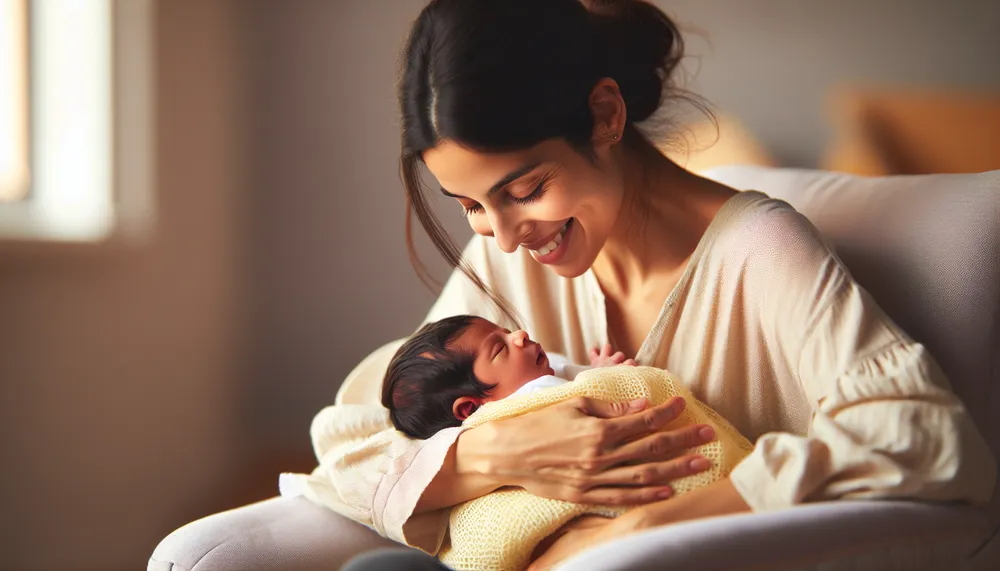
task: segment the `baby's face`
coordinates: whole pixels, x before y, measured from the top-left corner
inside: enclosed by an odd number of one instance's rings
[[[496,386],[485,401],[500,400],[512,394],[529,382],[541,376],[554,374],[547,357],[539,343],[530,340],[526,332],[520,330],[512,332],[484,319],[477,319],[459,336],[454,345],[476,354],[473,370],[480,381]]]

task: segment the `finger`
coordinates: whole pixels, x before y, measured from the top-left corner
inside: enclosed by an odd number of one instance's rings
[[[592,476],[590,481],[595,482],[597,486],[632,486],[641,487],[669,485],[671,481],[702,472],[710,468],[711,463],[703,457],[689,454],[667,461],[615,468]]]
[[[589,350],[588,354],[591,359],[595,359],[599,357],[600,356],[600,352],[598,347],[594,347]]]
[[[616,363],[620,363],[624,361],[625,357],[624,353],[620,351],[618,351],[611,356],[612,361]]]
[[[618,506],[640,505],[668,499],[674,495],[674,490],[669,486],[659,485],[661,486],[631,487],[595,487],[579,495],[579,503],[595,505]]]
[[[644,398],[636,399],[631,401],[613,402],[594,399],[586,397],[577,397],[567,401],[572,406],[589,416],[606,419],[613,419],[637,413],[646,409],[649,405],[648,399]]]
[[[607,444],[614,445],[659,431],[664,426],[678,417],[683,411],[685,406],[684,399],[680,397],[671,397],[664,404],[650,408],[639,414],[624,416],[606,417],[611,419],[607,428]]]
[[[627,359],[622,363],[623,365],[632,366],[636,366],[636,363],[634,359]]]
[[[611,355],[613,351],[612,346],[609,344],[605,344],[603,347],[601,356],[607,357]]]
[[[634,461],[646,461],[668,457],[710,442],[714,439],[715,433],[711,426],[705,425],[693,425],[674,430],[657,432],[620,446],[617,450],[601,457],[602,464],[612,466]]]

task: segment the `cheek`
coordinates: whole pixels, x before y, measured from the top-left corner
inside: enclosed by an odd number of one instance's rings
[[[493,232],[489,222],[488,217],[484,214],[478,214],[473,216],[469,216],[468,219],[470,226],[474,232],[480,235],[489,237],[493,235]]]
[[[605,234],[613,227],[618,215],[623,195],[621,185],[596,171],[594,176],[575,181],[573,188],[574,215],[588,233]]]

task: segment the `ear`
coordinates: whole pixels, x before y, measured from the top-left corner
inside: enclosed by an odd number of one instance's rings
[[[590,108],[594,118],[592,141],[595,148],[604,145],[613,145],[620,142],[626,125],[626,107],[617,82],[609,78],[603,78],[596,83],[591,92],[589,99]]]
[[[483,400],[473,397],[459,397],[453,404],[453,414],[458,420],[463,422],[477,410],[482,404]]]

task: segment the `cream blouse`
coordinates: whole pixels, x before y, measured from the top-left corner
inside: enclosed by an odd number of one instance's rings
[[[720,413],[756,446],[731,474],[732,483],[754,511],[781,509],[803,502],[851,498],[905,498],[988,503],[996,476],[996,461],[939,367],[926,350],[894,325],[820,237],[813,225],[786,203],[749,190],[726,201],[698,245],[681,280],[667,298],[635,361],[668,370],[685,382],[696,397]],[[313,499],[398,541],[435,553],[443,541],[447,510],[413,515],[414,508],[462,429],[445,429],[426,441],[412,441],[387,427],[387,413],[377,401],[327,409],[313,423],[313,438],[320,464],[309,478]],[[576,279],[563,279],[534,261],[522,248],[512,255],[501,252],[492,240],[475,236],[463,254],[487,284],[506,297],[521,314],[524,328],[547,349],[587,363],[587,349],[609,341],[604,297],[592,271]],[[464,313],[499,320],[486,300],[467,278],[455,271],[426,321]]]

